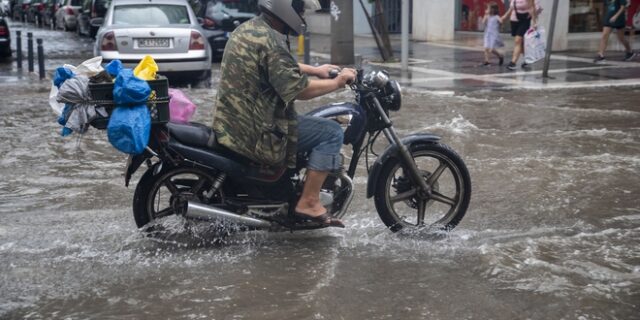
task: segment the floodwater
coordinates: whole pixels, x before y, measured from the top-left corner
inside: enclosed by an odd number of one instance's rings
[[[124,188],[122,174],[126,157],[110,147],[103,132],[93,129],[83,136],[61,137],[58,123],[47,102],[48,84],[2,83],[0,117],[0,270],[0,319],[496,319],[640,319],[640,108],[637,88],[609,88],[589,90],[437,92],[406,90],[404,108],[391,116],[401,134],[427,131],[437,133],[463,157],[469,168],[473,184],[472,204],[460,225],[445,237],[398,236],[387,230],[377,216],[372,200],[365,198],[366,175],[355,178],[357,193],[345,221],[348,228],[291,233],[254,232],[234,235],[221,245],[206,240],[206,234],[188,234],[169,240],[146,238],[135,226],[130,207],[138,173],[131,187]],[[195,120],[209,123],[216,90],[184,89],[199,107]],[[303,111],[326,102],[353,99],[348,91],[299,105]]]
[[[0,248],[0,319],[510,319],[640,319],[640,112],[638,88],[602,88],[586,90],[503,90],[466,92],[406,90],[403,109],[391,116],[400,133],[435,132],[461,155],[469,167],[473,186],[470,208],[459,226],[444,237],[391,234],[379,219],[372,201],[365,198],[366,174],[362,169],[354,180],[357,194],[345,219],[348,228],[291,233],[250,232],[231,236],[222,245],[210,240],[206,232],[183,233],[164,240],[145,237],[135,226],[131,210],[133,192],[140,172],[126,189],[122,175],[126,157],[111,147],[104,132],[93,129],[83,136],[60,137],[60,127],[48,104],[49,84],[32,83],[9,65],[0,63]],[[76,64],[90,56],[92,42],[73,35],[22,27],[47,40],[47,69],[66,63]],[[208,124],[212,118],[215,89],[183,89],[199,107],[194,120]],[[353,99],[347,91],[298,105],[302,112],[326,103]]]

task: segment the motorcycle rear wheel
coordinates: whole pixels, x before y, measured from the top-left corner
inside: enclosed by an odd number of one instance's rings
[[[471,182],[468,169],[458,154],[446,145],[438,143],[414,144],[410,149],[410,153],[423,177],[432,190],[432,195],[428,197],[420,196],[417,192],[418,188],[411,180],[408,173],[403,168],[402,160],[398,157],[391,157],[383,165],[374,195],[375,206],[381,219],[391,231],[410,230],[426,228],[449,231],[456,227],[464,216],[469,205],[471,194]]]
[[[195,168],[177,167],[162,170],[158,173],[154,175],[154,167],[147,170],[141,178],[135,190],[133,202],[133,212],[136,224],[138,228],[142,228],[151,224],[156,224],[159,220],[176,215],[184,215],[188,200],[195,200],[206,203],[212,198],[205,195],[211,188],[214,178],[207,172]],[[217,192],[213,197],[221,197],[221,193]]]

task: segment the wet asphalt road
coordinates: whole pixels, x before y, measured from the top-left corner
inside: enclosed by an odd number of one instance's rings
[[[135,227],[130,207],[135,185],[125,189],[121,175],[126,157],[111,148],[103,131],[91,130],[84,136],[61,137],[54,115],[47,103],[49,85],[15,75],[7,64],[2,64],[0,124],[0,177],[0,319],[508,319],[638,319],[640,307],[640,126],[640,90],[634,87],[560,90],[479,90],[474,92],[407,90],[402,110],[392,115],[399,133],[436,132],[465,159],[471,174],[474,192],[468,213],[459,226],[444,239],[427,236],[400,237],[388,232],[378,218],[372,201],[365,198],[366,175],[362,170],[355,180],[357,194],[345,220],[348,229],[276,234],[257,232],[234,236],[224,245],[212,244],[197,234],[164,241],[145,238]],[[87,41],[52,32],[60,44],[58,64],[83,61]],[[215,89],[183,89],[199,107],[194,120],[208,124],[212,116]],[[326,103],[353,99],[347,91],[298,105],[301,112]]]

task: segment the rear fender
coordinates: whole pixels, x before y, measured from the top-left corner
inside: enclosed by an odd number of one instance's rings
[[[399,148],[395,145],[390,145],[378,158],[373,165],[369,174],[367,186],[367,198],[371,198],[373,196],[379,178],[380,172],[384,165],[390,158],[399,157]],[[411,151],[413,145],[438,142],[441,138],[437,135],[424,133],[426,134],[417,134],[408,136],[401,139],[402,144],[406,146]]]
[[[146,160],[151,158],[152,156],[147,150],[141,154],[137,155],[130,155],[127,162],[125,173],[125,186],[128,187],[131,177]]]

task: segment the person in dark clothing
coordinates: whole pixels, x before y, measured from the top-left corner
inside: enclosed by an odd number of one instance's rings
[[[631,48],[629,42],[625,39],[624,34],[626,21],[625,12],[629,5],[628,0],[605,0],[605,4],[604,25],[598,55],[594,58],[594,62],[601,62],[606,60],[604,54],[607,47],[610,34],[615,28],[618,39],[623,45],[626,51],[624,59],[626,61],[632,60],[636,54]]]

